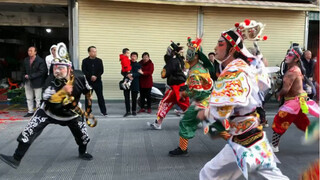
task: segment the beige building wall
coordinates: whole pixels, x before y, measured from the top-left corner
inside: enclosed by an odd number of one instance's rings
[[[123,48],[127,47],[132,51],[139,52],[139,59],[141,59],[141,54],[147,51],[150,55],[155,67],[153,76],[154,82],[166,82],[160,78],[160,72],[164,64],[163,56],[171,40],[178,42],[185,46],[187,37],[190,36],[193,40],[197,34],[198,12],[199,7],[195,6],[184,6],[153,4],[135,3],[115,2],[103,0],[79,0],[79,60],[80,67],[84,58],[88,56],[87,47],[93,45],[97,47],[98,57],[103,60],[105,72],[102,77],[103,81],[105,99],[123,99],[122,91],[119,90],[118,83],[122,78],[120,74],[120,68],[119,55]],[[282,61],[291,42],[298,42],[303,48],[305,23],[305,11],[299,11],[258,9],[211,7],[203,7],[203,27],[204,31],[203,44],[203,49],[206,54],[213,51],[219,37],[222,31],[232,28],[236,22],[241,22],[246,18],[264,22],[266,25],[263,35],[268,35],[268,41],[259,42],[261,51],[268,60],[270,65],[274,66]],[[254,45],[250,42],[246,42],[247,48]]]
[[[143,52],[149,52],[150,56],[155,68],[153,75],[154,82],[166,82],[160,78],[160,72],[164,65],[164,61],[163,57],[171,40],[181,43],[185,45],[187,41],[187,36],[195,37],[197,32],[197,7],[183,6],[146,4],[136,3],[129,3],[115,2],[96,0],[79,0],[79,55],[80,67],[84,58],[88,56],[87,47],[93,45],[97,47],[98,57],[103,60],[104,67],[103,82],[105,99],[123,99],[123,92],[119,90],[118,83],[122,78],[120,74],[121,67],[119,60],[119,55],[123,48],[127,47],[132,51],[138,52],[140,59]]]
[[[281,62],[284,58],[287,50],[290,46],[291,42],[299,43],[302,48],[304,44],[305,16],[305,11],[268,10],[264,9],[253,9],[231,8],[223,8],[207,7],[203,9],[204,15],[204,29],[203,48],[205,53],[213,51],[222,32],[234,27],[235,22],[242,22],[246,19],[251,19],[262,22],[266,25],[263,34],[268,36],[268,41],[262,41],[258,43],[262,53],[267,59],[270,66],[280,65]],[[253,43],[246,41],[246,47],[253,47]]]

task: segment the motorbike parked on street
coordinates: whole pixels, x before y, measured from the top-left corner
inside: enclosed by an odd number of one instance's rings
[[[151,90],[151,106],[158,106],[160,102],[164,96],[166,89],[166,84],[164,83],[153,83],[153,86]],[[141,109],[141,99],[140,94],[137,100],[139,106]]]

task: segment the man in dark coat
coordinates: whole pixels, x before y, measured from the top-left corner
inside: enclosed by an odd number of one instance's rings
[[[103,86],[102,82],[101,77],[104,72],[104,69],[103,64],[101,59],[96,57],[97,53],[96,47],[91,45],[88,49],[89,56],[82,61],[82,71],[85,75],[88,82],[95,92],[97,96],[99,106],[101,114],[104,116],[108,115],[107,114],[107,110],[106,109],[105,102],[103,94]],[[86,98],[85,104],[86,108],[88,105],[87,100]]]
[[[28,113],[23,117],[29,117],[33,115],[34,111],[34,98],[35,96],[36,104],[36,108],[40,107],[40,103],[42,98],[42,89],[45,83],[46,76],[48,71],[45,62],[41,57],[37,56],[37,51],[36,47],[32,46],[28,48],[28,57],[24,59],[24,67],[23,76],[24,74],[25,92],[27,101],[28,109]]]

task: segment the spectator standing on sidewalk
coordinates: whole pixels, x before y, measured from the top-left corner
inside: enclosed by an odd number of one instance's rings
[[[314,86],[314,81],[313,76],[314,78],[314,71],[316,62],[313,58],[312,60],[312,54],[310,50],[306,50],[301,58],[302,63],[305,70],[305,78],[307,78],[308,79],[310,83],[308,84],[305,80],[304,84],[304,88],[307,92],[310,99],[311,98],[312,99],[315,94],[316,94]]]
[[[138,72],[141,74],[140,79],[140,92],[141,108],[138,113],[145,112],[145,108],[144,107],[145,103],[145,99],[147,99],[147,111],[150,115],[151,111],[151,89],[153,85],[153,80],[152,76],[154,69],[154,65],[151,60],[148,52],[144,52],[142,55],[142,60],[138,63],[140,64],[142,68]]]
[[[316,60],[312,59],[312,54],[310,50],[306,50],[304,53],[302,58],[301,59],[303,63],[303,65],[306,71],[306,77],[312,79],[313,81],[313,74],[315,66],[315,61]]]
[[[210,71],[209,74],[210,72],[210,76],[213,81],[216,81],[221,72],[220,71],[220,65],[218,61],[216,60],[215,59],[215,54],[214,52],[210,52],[208,55],[208,58],[212,64],[214,69],[214,71]]]
[[[27,98],[28,113],[23,117],[30,117],[33,115],[34,111],[34,99],[35,97],[36,104],[36,108],[38,108],[42,99],[42,89],[45,83],[46,76],[48,71],[46,65],[45,61],[40,57],[37,55],[37,51],[36,47],[32,46],[28,48],[28,55],[29,56],[24,59],[24,69],[23,71],[25,88],[26,100]]]
[[[141,65],[136,61],[138,57],[138,53],[136,52],[132,52],[130,56],[131,60],[131,68],[132,66],[131,72],[132,73],[128,74],[128,78],[132,81],[131,84],[130,89],[126,89],[123,91],[125,99],[126,113],[124,114],[124,118],[125,117],[131,114],[130,111],[130,93],[131,91],[132,107],[132,115],[135,116],[136,116],[137,97],[137,96],[139,92],[139,78],[141,74],[139,73],[143,72],[141,70]]]
[[[48,75],[50,75],[52,72],[51,68],[49,67],[51,67],[51,63],[54,59],[55,57],[56,59],[56,47],[57,47],[56,45],[52,45],[50,48],[50,55],[46,56],[46,57],[45,59],[48,71]]]
[[[97,50],[95,46],[89,46],[88,48],[88,52],[89,56],[82,61],[82,72],[84,73],[89,84],[95,92],[97,96],[99,106],[101,114],[104,116],[108,115],[103,94],[103,86],[102,82],[101,77],[104,72],[104,69],[103,64],[101,59],[96,57],[97,55]],[[88,101],[89,100],[85,99],[85,106],[87,109],[88,105]]]

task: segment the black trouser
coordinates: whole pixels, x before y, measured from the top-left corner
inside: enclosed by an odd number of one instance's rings
[[[151,88],[140,88],[140,94],[141,108],[144,108],[145,103],[145,99],[147,99],[147,108],[150,109],[151,107]]]
[[[105,102],[103,94],[103,90],[102,81],[100,80],[96,80],[95,82],[91,82],[89,83],[92,88],[95,92],[97,97],[100,110],[100,111],[102,114],[106,114],[107,112],[105,104]],[[85,109],[87,109],[87,105],[88,103],[87,99],[85,99]]]
[[[256,110],[260,117],[260,123],[262,123],[266,122],[267,118],[266,120],[266,113],[263,107],[257,107]]]
[[[130,93],[131,91],[132,103],[132,112],[135,112],[136,110],[137,100],[137,96],[138,92],[137,91],[125,90],[123,92],[125,98],[125,102],[126,110],[127,113],[130,112]]]
[[[76,142],[79,146],[79,153],[85,153],[87,144],[90,140],[87,131],[86,127],[85,122],[82,121],[80,117],[67,121],[62,121],[56,120],[50,117],[45,113],[43,109],[38,109],[35,113],[30,120],[27,125],[18,137],[17,140],[19,143],[14,155],[14,159],[21,160],[34,140],[40,135],[45,127],[49,124],[58,124],[62,126],[68,126],[74,137]]]

